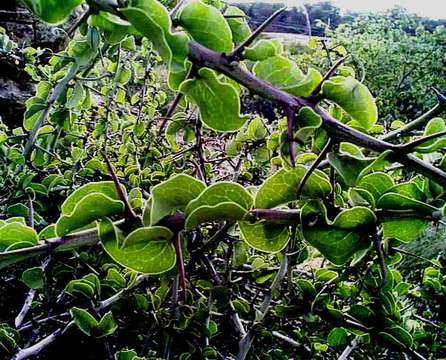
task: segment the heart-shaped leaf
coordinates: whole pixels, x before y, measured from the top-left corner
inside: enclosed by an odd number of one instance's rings
[[[28,247],[30,246],[37,245],[38,241],[38,237],[36,231],[32,228],[27,226],[20,222],[13,222],[9,223],[5,223],[2,225],[0,225],[0,251],[11,250],[14,248]]]
[[[383,237],[386,239],[396,239],[406,243],[414,240],[421,236],[428,228],[429,222],[426,220],[414,218],[403,218],[401,219],[394,219],[384,220],[382,224],[383,232]]]
[[[338,105],[355,120],[357,121],[360,126],[367,130],[371,129],[376,123],[378,115],[376,104],[374,99],[368,88],[357,80],[350,76],[346,77],[340,76],[336,76],[325,81],[322,87],[322,92],[325,97]]]
[[[235,44],[239,44],[248,38],[251,34],[251,30],[248,24],[246,19],[246,15],[243,10],[235,6],[228,6],[225,11],[224,16],[227,17],[227,22],[232,32],[232,37]]]
[[[216,205],[203,205],[197,208],[190,213],[186,220],[185,226],[186,230],[192,229],[203,223],[226,220],[231,220],[233,221],[242,219],[246,215],[248,211],[236,203],[232,202],[223,202]]]
[[[243,53],[243,58],[253,61],[261,61],[265,60],[270,57],[278,55],[282,52],[282,48],[279,44],[272,40],[265,39],[261,39],[255,43],[252,47],[247,47]]]
[[[392,178],[388,174],[380,172],[376,172],[365,176],[360,180],[357,187],[366,190],[373,196],[376,203],[382,195],[394,186],[394,182]]]
[[[346,230],[342,230],[334,228],[304,227],[302,231],[305,240],[320,251],[323,256],[336,265],[343,265],[358,251],[366,248],[370,245],[361,238],[359,234],[355,232]]]
[[[237,204],[246,210],[248,210],[252,207],[253,201],[251,194],[242,186],[238,183],[222,181],[214,184],[205,189],[199,196],[188,204],[185,211],[186,217],[192,213],[196,209],[204,205],[216,205],[225,202],[232,202]]]
[[[75,230],[83,227],[92,223],[96,220],[106,216],[121,214],[124,212],[124,204],[122,201],[114,199],[106,195],[106,193],[111,194],[105,190],[105,193],[101,192],[86,193],[84,190],[89,191],[93,191],[101,188],[101,185],[88,187],[87,185],[80,189],[78,193],[73,193],[64,203],[62,207],[62,215],[58,220],[56,224],[56,232],[58,236],[63,236]],[[108,189],[110,189],[106,186],[104,187]],[[89,187],[86,189],[82,188]]]
[[[208,48],[218,52],[229,54],[233,48],[231,28],[221,12],[214,7],[197,0],[189,1],[184,7],[182,7],[177,15],[177,19],[180,25],[191,35],[194,40]]]
[[[174,267],[176,262],[176,257],[175,250],[171,241],[173,234],[169,229],[162,227],[145,227],[137,229],[131,233],[125,238],[121,231],[116,227],[110,219],[106,218],[98,223],[99,238],[105,250],[115,261],[123,266],[138,272],[149,274],[159,274],[167,271]]]
[[[260,208],[271,208],[297,200],[297,189],[302,179],[307,172],[307,168],[302,165],[298,165],[290,170],[285,169],[281,169],[271,176],[262,184],[257,193],[255,199],[255,207]],[[323,197],[330,193],[332,188],[330,183],[326,174],[320,171],[316,171],[310,175],[303,188],[302,195],[308,198],[318,198]]]
[[[309,96],[322,80],[321,74],[316,69],[310,69],[307,75],[304,75],[302,71],[298,68],[297,64],[283,56],[273,56],[256,63],[253,69],[254,74],[260,78],[285,91],[297,96]]]
[[[264,221],[253,223],[253,224],[246,221],[239,221],[238,223],[242,239],[250,246],[257,250],[269,253],[276,253],[281,251],[288,244],[290,237],[289,229],[288,226],[269,223]]]
[[[154,225],[167,215],[171,215],[176,211],[180,210],[184,211],[189,202],[198,197],[205,188],[205,184],[199,180],[185,174],[178,174],[152,188],[152,202],[150,214],[150,221],[151,225]]]
[[[233,85],[219,80],[215,72],[207,68],[201,68],[198,72],[198,77],[196,78],[184,81],[178,90],[183,93],[191,100],[199,106],[201,118],[204,124],[211,129],[218,131],[235,131],[241,128],[249,118],[240,114],[240,100],[238,92]]]

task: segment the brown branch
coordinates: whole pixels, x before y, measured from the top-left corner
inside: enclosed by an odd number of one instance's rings
[[[322,128],[338,141],[346,141],[380,153],[387,150],[393,151],[392,157],[394,161],[398,162],[426,176],[431,178],[440,184],[446,185],[446,173],[410,155],[402,154],[398,153],[398,146],[365,134],[342,123],[334,118],[324,110],[307,99],[294,96],[273,86],[272,84],[258,78],[235,62],[229,62],[227,58],[223,55],[213,51],[193,41],[189,43],[190,52],[189,55],[190,60],[198,66],[208,67],[226,75],[251,91],[260,95],[265,98],[276,101],[287,107],[291,106],[297,108],[304,106],[308,106],[321,116],[323,121]]]

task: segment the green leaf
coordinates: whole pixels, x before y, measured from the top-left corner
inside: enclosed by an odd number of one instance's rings
[[[382,221],[383,235],[384,239],[396,239],[406,243],[416,239],[422,235],[427,229],[429,225],[429,221],[421,219],[413,218],[404,218],[400,219],[392,219]]]
[[[111,335],[115,332],[118,327],[113,317],[113,315],[111,311],[109,311],[102,317],[95,331],[95,336],[101,338],[99,337],[103,337]]]
[[[142,34],[152,42],[154,48],[166,63],[170,64],[172,57],[172,52],[166,38],[166,33],[169,29],[170,23],[169,17],[166,8],[154,0],[145,0],[137,2],[140,7],[131,7],[120,9],[120,10],[131,24]]]
[[[249,117],[240,115],[240,100],[238,92],[232,84],[220,81],[214,71],[206,68],[200,68],[197,78],[184,81],[178,89],[199,106],[201,118],[204,124],[211,129],[218,131],[235,131],[241,128]]]
[[[39,289],[43,288],[44,282],[44,272],[42,268],[40,267],[35,267],[25,270],[22,274],[22,280],[29,288],[34,289]]]
[[[32,228],[27,226],[22,223],[18,222],[5,223],[7,224],[0,225],[0,251],[11,250],[14,248],[28,247],[30,246],[37,245],[38,241],[38,237],[36,231]]]
[[[239,221],[238,223],[242,239],[250,246],[257,250],[269,253],[276,253],[281,251],[288,244],[290,237],[288,226],[275,224],[262,221],[252,224],[246,221]]]
[[[302,165],[297,165],[296,167],[289,170],[285,169],[281,169],[271,176],[262,184],[257,193],[255,199],[255,208],[272,208],[298,199],[296,197],[296,191],[303,177],[307,171],[306,167]],[[331,185],[326,174],[320,171],[316,171],[311,174],[303,188],[302,195],[306,197],[315,198],[323,197],[327,195],[331,192]]]
[[[388,189],[387,193],[396,193],[419,201],[424,201],[426,200],[426,196],[424,193],[413,180],[412,182],[401,183],[394,186]]]
[[[68,198],[64,201],[61,207],[62,214],[68,214],[72,213],[78,203],[86,196],[93,193],[100,193],[108,197],[113,200],[120,200],[119,194],[113,181],[103,181],[99,182],[95,182],[89,183],[80,187],[70,194]],[[123,186],[122,189],[125,193],[125,189]]]
[[[255,140],[259,140],[264,139],[267,135],[267,130],[261,118],[259,117],[255,117],[249,124],[247,130],[247,134],[249,138],[255,141]]]
[[[337,347],[345,346],[347,344],[348,340],[348,334],[346,329],[342,327],[338,327],[331,330],[329,334],[328,333],[327,341],[330,346]]]
[[[227,18],[227,22],[231,30],[234,43],[238,44],[242,42],[248,38],[251,34],[251,30],[246,20],[246,14],[239,8],[235,6],[228,6],[224,14],[226,16],[232,16],[232,18]],[[234,17],[239,16],[241,17]]]
[[[58,220],[56,224],[56,232],[58,236],[63,236],[75,230],[90,224],[95,221],[106,216],[121,214],[124,212],[124,203],[119,200],[115,200],[101,193],[91,193],[82,198],[76,205],[71,213],[62,215]]]
[[[349,187],[355,186],[363,169],[367,166],[373,162],[373,159],[366,159],[354,157],[350,155],[346,154],[336,153],[333,152],[328,154],[327,158],[331,166],[333,166],[336,171],[339,175],[345,184]]]
[[[221,12],[211,5],[207,5],[200,1],[189,1],[185,6],[181,8],[177,16],[179,24],[191,35],[194,40],[208,48],[218,52],[229,54],[233,49],[231,28]]]
[[[115,15],[101,10],[98,14],[93,14],[89,16],[88,23],[93,26],[103,29],[105,37],[108,42],[112,44],[117,44],[127,36],[127,34],[137,34],[137,31],[132,27],[130,23]]]
[[[358,251],[367,248],[369,244],[366,243],[360,236],[360,235],[354,232],[346,230],[342,230],[334,228],[304,227],[302,231],[305,240],[317,249],[330,261],[336,265],[343,265]]]
[[[285,91],[297,96],[309,96],[322,80],[322,76],[317,70],[310,68],[306,76],[299,68],[296,63],[282,56],[273,56],[256,63],[253,69],[254,74],[260,78]]]
[[[389,193],[385,193],[385,194],[381,196],[377,203],[377,207],[385,209],[400,210],[406,210],[410,209],[421,212],[428,215],[432,215],[432,213],[438,211],[439,209],[435,207],[425,203],[403,195],[396,193]]]
[[[362,226],[371,224],[376,223],[377,219],[373,211],[368,208],[359,206],[348,209],[346,209],[339,213],[334,220],[332,225],[338,228],[343,229],[354,229]]]
[[[159,2],[155,0],[132,0],[132,7],[120,10],[135,28],[151,41],[154,47],[169,67],[169,86],[176,90],[180,83],[186,78],[188,70],[187,59],[189,37],[183,32],[179,32],[171,33],[172,24],[167,9]]]
[[[159,274],[167,271],[174,267],[176,262],[176,257],[175,250],[170,240],[174,234],[168,229],[160,226],[139,228],[132,232],[124,240],[124,236],[120,230],[116,228],[110,219],[106,218],[99,222],[98,227],[99,237],[102,245],[111,258],[121,265],[136,271],[147,274]]]
[[[388,342],[401,348],[408,348],[412,347],[413,343],[413,339],[409,332],[400,326],[394,324],[392,327],[386,328],[384,332],[379,332],[379,335],[384,338]]]
[[[48,106],[45,100],[38,97],[32,97],[26,101],[27,108],[24,114],[23,126],[25,130],[30,131],[33,127],[35,123],[40,116],[43,110]]]
[[[375,201],[378,201],[381,196],[391,188],[394,186],[394,182],[392,178],[388,174],[380,172],[376,172],[365,176],[358,181],[358,187],[362,189],[367,190],[373,197]]]
[[[348,193],[349,199],[354,206],[368,206],[370,205],[373,209],[375,206],[375,200],[372,194],[367,190],[360,188],[349,188]]]
[[[262,61],[274,56],[280,55],[282,49],[272,40],[265,39],[261,39],[255,43],[252,47],[247,47],[243,53],[243,58],[253,61]]]
[[[94,330],[97,328],[98,324],[97,320],[90,314],[87,310],[75,307],[73,307],[70,311],[70,313],[74,321],[74,322],[82,332],[88,336],[91,336]]]
[[[223,202],[216,205],[203,205],[197,208],[191,212],[188,216],[186,220],[185,227],[186,230],[190,230],[196,227],[201,224],[209,222],[227,220],[240,220],[247,214],[247,210],[236,203],[232,202]]]
[[[222,181],[214,184],[205,189],[197,198],[191,201],[187,206],[185,212],[186,218],[195,210],[203,205],[207,205],[211,206],[226,202],[231,202],[237,204],[245,210],[250,210],[253,203],[252,195],[240,184],[232,182]]]
[[[416,151],[420,153],[430,153],[442,148],[446,147],[446,137],[444,136],[436,139],[430,140],[423,143],[420,146],[416,147]],[[426,136],[445,131],[446,127],[445,121],[441,118],[438,117],[431,119],[428,123],[425,128],[424,135],[422,136]]]
[[[171,215],[176,211],[180,210],[184,211],[189,202],[198,197],[205,188],[205,184],[199,180],[185,174],[178,174],[152,188],[152,205],[150,213],[150,221],[151,225],[154,225],[167,215]]]
[[[74,86],[72,90],[71,95],[69,96],[65,105],[66,108],[71,109],[76,107],[80,104],[84,97],[85,93],[84,89],[81,82],[77,81]]]
[[[304,143],[312,137],[315,133],[317,129],[321,126],[322,122],[322,118],[309,107],[302,107],[296,115],[294,123],[294,127],[298,129],[294,131],[294,139],[298,140],[302,143]]]
[[[367,87],[352,77],[335,76],[324,82],[322,89],[323,96],[336,103],[366,130],[371,129],[376,123],[378,115],[377,108],[373,97]]]
[[[23,0],[26,6],[37,16],[46,22],[54,24],[62,22],[71,12],[77,6],[84,2],[84,0],[66,0],[62,1],[58,0]]]

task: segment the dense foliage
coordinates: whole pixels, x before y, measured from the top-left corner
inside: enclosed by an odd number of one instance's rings
[[[155,0],[87,0],[83,19],[66,49],[43,62],[43,49],[18,49],[3,31],[0,47],[1,52],[26,63],[26,70],[37,83],[35,96],[29,99],[21,128],[0,127],[0,184],[1,188],[0,263],[3,291],[0,297],[0,349],[2,356],[16,360],[31,358],[144,359],[261,359],[402,358],[437,359],[446,356],[444,305],[444,253],[433,259],[416,256],[404,246],[444,221],[446,175],[444,155],[446,124],[440,116],[446,106],[446,98],[438,91],[438,103],[426,114],[412,121],[396,122],[390,132],[386,122],[395,115],[388,110],[403,89],[380,93],[380,79],[371,86],[355,76],[361,41],[369,47],[371,36],[352,42],[352,59],[342,58],[343,52],[328,49],[326,61],[333,64],[327,72],[308,65],[318,63],[325,46],[310,42],[311,50],[295,61],[279,41],[260,38],[263,26],[252,32],[241,10],[215,1],[182,1],[177,4],[163,4]],[[25,0],[35,14],[49,23],[61,23],[81,1]],[[268,120],[256,112],[242,113],[247,97],[271,101],[276,117]],[[404,257],[418,257],[417,269],[401,272],[398,267]],[[284,12],[279,9],[264,25]],[[440,45],[430,38],[432,51]],[[364,23],[373,28],[379,20]]]

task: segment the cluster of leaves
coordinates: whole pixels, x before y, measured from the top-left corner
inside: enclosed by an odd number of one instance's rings
[[[431,108],[435,103],[435,98],[432,94],[432,87],[436,87],[441,89],[445,87],[445,51],[446,27],[438,26],[432,29],[428,29],[415,14],[411,14],[400,8],[396,7],[383,14],[369,14],[359,15],[350,23],[341,24],[333,30],[327,29],[326,34],[328,38],[325,48],[319,46],[317,51],[310,51],[310,56],[296,54],[297,62],[308,62],[322,66],[327,66],[327,56],[326,51],[330,51],[333,60],[338,55],[344,56],[348,53],[351,63],[356,65],[358,75],[369,88],[376,97],[382,121],[390,128],[395,128],[398,123],[392,124],[393,120],[406,122]]]
[[[241,10],[218,2],[184,1],[170,11],[157,0],[134,0],[126,2],[91,0],[83,23],[65,51],[52,57],[46,65],[37,66],[31,61],[27,70],[38,83],[35,96],[28,100],[22,128],[0,128],[2,215],[0,222],[0,267],[9,274],[15,271],[30,290],[12,326],[8,320],[0,329],[0,347],[16,360],[34,356],[75,326],[94,341],[105,341],[105,351],[119,359],[196,358],[335,358],[343,352],[357,351],[358,356],[444,356],[445,318],[436,318],[445,289],[442,261],[431,259],[419,282],[410,282],[396,268],[406,251],[399,247],[419,237],[430,224],[440,222],[444,215],[446,175],[430,164],[444,166],[445,121],[440,117],[426,119],[421,139],[402,132],[407,144],[391,144],[371,136],[384,132],[373,95],[348,66],[334,67],[324,76],[314,67],[304,72],[276,40],[258,39],[258,33],[251,31]],[[278,121],[268,122],[257,114],[241,114],[240,98],[249,90],[277,100]],[[80,1],[29,0],[27,5],[46,22],[61,22]],[[167,99],[173,91],[177,93],[166,110]],[[399,167],[396,161],[411,164],[412,168]],[[31,57],[40,51],[29,49]]]

